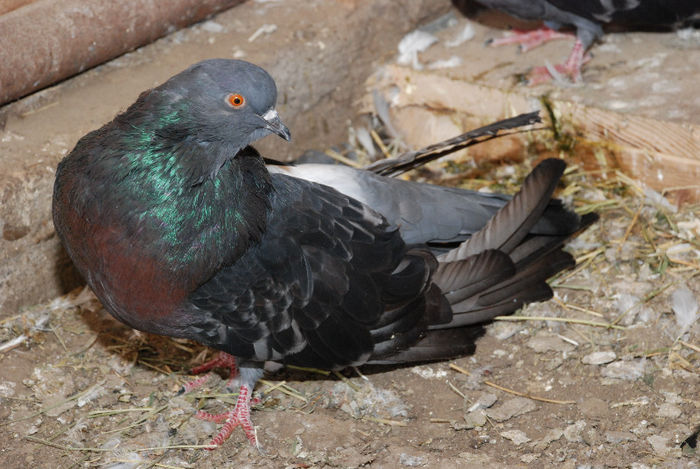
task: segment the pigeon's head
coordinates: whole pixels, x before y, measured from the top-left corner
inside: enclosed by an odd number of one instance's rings
[[[234,148],[243,148],[254,141],[270,134],[275,134],[287,140],[291,138],[289,130],[281,121],[275,108],[277,93],[275,82],[266,71],[255,65],[245,61],[225,59],[212,59],[197,63],[172,78],[158,88],[171,104],[181,110],[194,137],[203,143],[223,143]]]

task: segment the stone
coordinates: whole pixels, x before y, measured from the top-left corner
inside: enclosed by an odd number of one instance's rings
[[[476,410],[481,409],[489,408],[494,405],[497,400],[497,395],[490,393],[482,393],[477,399],[475,403],[469,407],[468,412],[472,412]]]
[[[632,433],[624,431],[607,431],[605,434],[605,438],[608,443],[615,444],[622,442],[629,441],[636,441],[637,438]]]
[[[641,359],[642,360],[617,361],[609,364],[600,370],[603,377],[616,379],[629,380],[635,380],[641,378],[644,372],[645,360]]]
[[[597,351],[589,354],[583,357],[582,361],[584,364],[597,365],[605,364],[609,363],[613,361],[617,358],[615,352],[609,351]]]
[[[580,420],[569,426],[564,430],[563,434],[567,441],[572,442],[579,442],[583,441],[582,433],[587,424],[584,420]]]
[[[574,346],[556,336],[539,335],[527,341],[526,345],[538,353],[544,353],[549,351],[564,352],[568,352],[573,350]]]
[[[486,415],[493,420],[500,422],[505,421],[513,417],[535,410],[537,406],[532,400],[520,397],[517,397],[506,401],[500,406],[486,411]]]
[[[668,402],[660,405],[657,414],[659,417],[666,418],[676,418],[682,414],[682,410],[676,405]]]
[[[526,443],[530,441],[530,439],[523,431],[519,430],[509,430],[500,433],[501,436],[509,440],[513,441],[516,445],[520,445]]]
[[[478,409],[474,411],[469,413],[464,416],[465,423],[468,429],[480,427],[486,424],[486,412],[482,409]]]

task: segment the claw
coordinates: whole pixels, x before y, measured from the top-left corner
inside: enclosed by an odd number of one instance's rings
[[[545,66],[533,68],[528,77],[528,84],[532,86],[550,81],[552,78],[556,79],[558,75],[569,76],[574,83],[578,83],[582,80],[581,73],[582,66],[590,60],[590,56],[585,54],[584,47],[581,41],[577,40],[566,62],[549,67]]]
[[[220,352],[216,357],[211,360],[191,369],[190,374],[199,374],[207,372],[215,368],[225,368],[229,370],[229,379],[226,384],[227,388],[238,375],[238,370],[235,358],[231,355],[223,352]],[[177,394],[178,396],[200,387],[210,378],[206,375],[197,378],[184,384]]]
[[[220,414],[211,414],[201,411],[196,414],[197,418],[218,423],[224,423],[223,427],[217,435],[210,441],[210,446],[217,447],[229,438],[234,429],[238,426],[241,426],[251,444],[259,449],[256,431],[252,424],[250,417],[251,391],[246,385],[240,386],[239,395],[235,407],[232,411]]]
[[[519,44],[521,52],[526,52],[551,40],[560,39],[569,39],[575,37],[569,33],[562,33],[545,27],[536,30],[528,31],[514,30],[511,35],[497,39],[488,40],[487,45],[496,47],[499,46],[513,44]]]
[[[217,414],[212,414],[201,410],[196,413],[197,418],[223,425],[220,431],[212,440],[207,449],[212,450],[219,446],[228,439],[237,426],[241,426],[251,444],[263,452],[257,440],[256,431],[252,424],[250,417],[251,404],[260,403],[260,398],[251,398],[252,388],[245,384],[240,386],[239,393],[234,409],[228,412]],[[221,351],[215,358],[190,370],[193,375],[207,372],[215,368],[227,368],[230,372],[229,379],[225,387],[230,388],[231,383],[239,374],[235,357]],[[183,385],[178,394],[179,395],[199,387],[208,380],[209,374],[197,378]]]

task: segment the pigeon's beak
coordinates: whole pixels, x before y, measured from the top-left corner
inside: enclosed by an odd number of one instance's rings
[[[291,134],[287,126],[282,123],[278,113],[275,109],[271,109],[261,116],[267,123],[266,128],[277,135],[284,139],[288,141],[291,139]]]

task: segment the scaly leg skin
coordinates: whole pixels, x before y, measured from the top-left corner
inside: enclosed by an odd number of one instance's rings
[[[583,65],[590,60],[590,56],[585,55],[583,43],[577,39],[571,53],[566,61],[562,64],[553,65],[554,70],[559,74],[570,77],[575,84],[581,81],[581,69]],[[533,86],[547,82],[554,78],[549,68],[545,66],[533,68],[528,75],[528,85]]]
[[[219,446],[230,437],[235,427],[241,426],[251,444],[256,448],[260,448],[258,443],[255,429],[252,424],[250,417],[251,395],[251,391],[248,386],[242,385],[239,390],[239,394],[234,410],[220,414],[212,414],[202,411],[198,411],[196,416],[201,419],[218,423],[225,423],[217,436],[213,438],[209,445],[213,447],[208,450],[212,450]]]
[[[575,37],[570,33],[563,33],[544,27],[531,31],[513,30],[512,34],[503,38],[491,40],[487,43],[491,46],[498,46],[514,44],[519,44],[521,52],[526,52],[551,40],[560,39],[569,39]]]
[[[224,352],[220,352],[216,357],[209,361],[192,369],[189,373],[194,374],[200,374],[208,372],[214,368],[224,368],[229,370],[229,379],[226,385],[228,387],[238,374],[238,370],[235,357]],[[208,374],[185,383],[179,392],[178,395],[189,392],[201,386],[210,378]]]
[[[229,438],[235,428],[240,425],[252,445],[260,449],[255,430],[252,424],[250,416],[251,405],[261,402],[259,398],[251,398],[253,385],[245,384],[246,376],[250,379],[250,370],[241,377],[244,383],[240,387],[236,405],[232,411],[219,414],[213,414],[202,411],[196,413],[197,418],[217,423],[225,423],[219,434],[210,442],[208,450],[212,450],[221,445],[225,440]],[[208,372],[214,368],[225,368],[230,370],[229,379],[226,384],[226,388],[231,389],[231,384],[234,379],[239,376],[239,371],[235,356],[221,351],[215,358],[191,370],[191,374],[199,374]],[[209,378],[208,374],[185,384],[178,394],[190,391],[201,386]],[[255,370],[253,384],[260,375]]]

